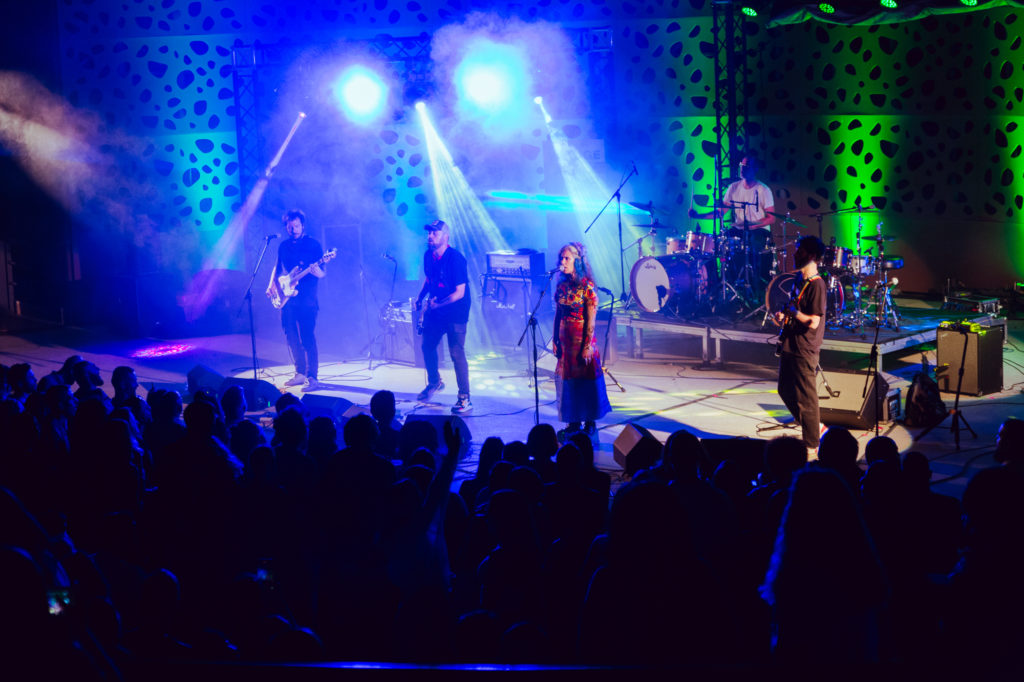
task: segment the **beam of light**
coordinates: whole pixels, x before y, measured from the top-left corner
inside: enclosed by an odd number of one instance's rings
[[[378,119],[384,111],[388,100],[389,88],[386,82],[378,73],[363,65],[353,65],[344,70],[333,86],[334,95],[346,116],[352,121],[361,125],[366,125]]]
[[[637,254],[635,247],[624,254],[624,269],[620,270],[618,227],[615,202],[610,203],[587,234],[583,233],[612,193],[586,160],[570,143],[564,132],[553,124],[544,103],[540,101],[539,106],[546,121],[548,132],[566,184],[566,189],[573,205],[576,221],[579,231],[575,238],[585,244],[597,284],[605,286],[618,294],[620,286],[628,290],[628,274]],[[646,231],[631,226],[635,222],[644,222],[629,217],[628,204],[623,200],[623,247],[627,246]],[[651,243],[649,238],[644,244],[648,254]]]
[[[476,38],[469,43],[453,75],[461,112],[470,118],[476,119],[492,132],[500,133],[518,129],[528,117],[528,94],[532,87],[532,79],[529,74],[529,61],[522,49],[516,46],[498,43],[482,38]]]
[[[474,299],[474,314],[478,322],[469,324],[471,352],[481,352],[498,347],[499,342],[514,344],[517,339],[495,339],[483,322],[481,304],[483,297],[480,284],[487,252],[508,249],[509,245],[454,161],[452,155],[432,124],[425,106],[416,106],[427,146],[438,217],[449,225],[452,244],[467,258],[471,291]]]
[[[193,278],[188,291],[182,298],[186,321],[193,322],[201,318],[218,292],[225,273],[239,248],[248,225],[260,204],[274,171],[279,163],[297,130],[306,117],[305,113],[299,112],[295,122],[261,177],[254,184],[244,203],[223,232],[203,262],[201,272],[206,272],[208,276]],[[253,289],[260,290],[258,284],[254,283]]]

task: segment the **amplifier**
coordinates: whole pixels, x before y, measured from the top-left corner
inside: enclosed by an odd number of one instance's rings
[[[977,396],[1000,392],[1003,384],[1003,356],[1002,351],[1004,326],[963,325],[941,327],[937,330],[936,347],[937,358],[936,369],[936,381],[941,391],[949,393],[955,392],[960,379],[961,360],[963,365],[964,374],[961,389],[961,393]]]
[[[505,250],[489,252],[486,254],[487,270],[488,275],[523,277],[542,277],[545,273],[545,254],[531,249],[521,249],[517,251]]]

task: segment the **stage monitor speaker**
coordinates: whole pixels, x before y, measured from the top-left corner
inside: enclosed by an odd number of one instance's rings
[[[644,427],[633,423],[627,423],[613,443],[613,458],[623,468],[626,475],[631,476],[639,471],[656,465],[661,455],[662,443]]]
[[[242,387],[248,410],[258,410],[273,407],[282,394],[281,390],[268,381],[237,377],[228,377],[223,380],[218,389],[218,398],[222,396],[229,386],[236,385]]]
[[[341,397],[325,395],[318,395],[307,393],[302,396],[301,401],[310,419],[321,416],[328,417],[339,423],[359,412],[359,408],[354,406],[353,402]],[[348,412],[355,407],[355,412]]]
[[[451,422],[453,426],[459,430],[461,444],[460,455],[460,460],[465,454],[469,445],[472,441],[472,435],[469,427],[463,419],[457,415],[431,414],[411,414],[406,417],[405,422],[421,421],[429,423],[433,425],[437,434],[439,448],[443,449],[444,442],[443,425],[447,422]]]
[[[881,412],[878,421],[885,422],[890,421],[889,388],[886,380],[872,372],[870,379],[866,379],[867,371],[852,372],[848,371],[822,370],[829,385],[838,395],[830,396],[821,377],[817,377],[817,387],[819,400],[820,420],[823,424],[865,429],[873,428],[876,423],[875,399],[876,381],[880,384],[878,388],[878,395]]]
[[[937,329],[937,351],[936,380],[940,390],[949,393],[956,393],[962,357],[964,370],[961,393],[976,396],[1000,392],[1003,385],[1003,373],[1002,352],[1004,327],[1000,326],[980,327],[978,332],[961,332],[954,329]],[[966,356],[964,356],[964,346],[966,342]]]
[[[225,380],[224,376],[207,366],[200,364],[193,367],[187,374],[187,388],[190,396],[195,396],[200,390],[205,389],[219,398],[219,391],[222,384]]]

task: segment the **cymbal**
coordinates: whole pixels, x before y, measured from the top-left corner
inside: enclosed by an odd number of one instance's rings
[[[644,212],[653,213],[654,211],[653,201],[650,201],[645,204],[637,202],[628,202],[630,206]]]
[[[661,229],[672,229],[667,225],[663,225],[657,222],[652,223],[640,224],[633,224],[634,227],[646,228]]]
[[[881,235],[877,235],[875,236],[862,236],[862,239],[869,240],[877,242],[886,242],[895,240],[895,236]]]

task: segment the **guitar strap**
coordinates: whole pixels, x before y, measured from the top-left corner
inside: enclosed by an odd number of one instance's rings
[[[797,297],[795,302],[797,306],[798,306],[801,299],[806,290],[810,283],[817,279],[821,279],[820,275],[815,275],[805,281]]]

